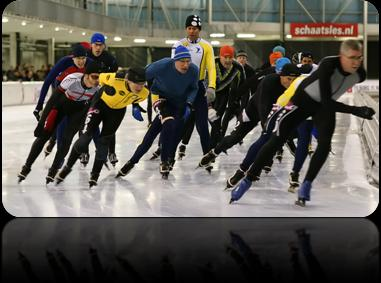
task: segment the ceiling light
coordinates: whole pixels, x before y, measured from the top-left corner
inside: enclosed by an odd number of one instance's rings
[[[290,38],[288,39],[292,38],[292,35],[291,34],[287,34],[286,37],[286,38]]]
[[[210,37],[215,38],[220,38],[225,37],[225,34],[223,33],[212,33],[211,32]]]
[[[73,33],[73,30],[69,30],[69,33]]]
[[[21,24],[22,26],[26,26],[27,23],[24,21],[22,21]]]
[[[135,41],[133,42],[138,43],[145,43],[146,41],[146,39],[142,39],[138,38],[133,40]]]
[[[39,28],[43,28],[44,27],[42,23],[41,25],[40,23]]]
[[[114,41],[120,41],[123,39],[121,37],[117,36],[115,36],[114,39]]]
[[[220,43],[220,41],[211,41],[211,44],[214,45],[219,45]]]
[[[165,44],[174,44],[179,40],[165,40]]]
[[[109,38],[106,36],[105,36],[104,35],[105,39]]]
[[[235,36],[237,36],[237,38],[252,38],[256,37],[256,35],[252,33],[239,33]]]
[[[59,31],[61,29],[59,27],[55,27],[55,31]]]
[[[86,32],[82,32],[82,35],[85,36],[86,34]]]
[[[3,23],[5,23],[9,22],[9,19],[7,17],[3,17],[2,20]]]

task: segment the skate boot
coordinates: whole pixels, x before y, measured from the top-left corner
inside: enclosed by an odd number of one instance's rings
[[[313,156],[314,150],[311,143],[308,145],[308,154],[311,158],[312,154]]]
[[[31,168],[26,166],[25,164],[22,168],[22,169],[18,174],[18,179],[19,177],[18,183],[19,183],[24,180],[29,173],[30,173],[31,169]]]
[[[252,183],[249,179],[245,178],[240,182],[240,183],[231,193],[231,198],[229,204],[230,204],[234,201],[238,201],[243,195],[246,191],[248,191]]]
[[[57,174],[58,170],[58,168],[50,168],[48,172],[48,175],[46,177],[46,184],[49,184],[50,182],[54,182],[55,175]]]
[[[304,181],[301,186],[298,192],[298,199],[299,200],[295,201],[295,205],[305,207],[305,203],[306,201],[310,201],[310,193],[312,185],[311,182],[307,181]]]
[[[155,151],[150,159],[151,160],[153,160],[159,157],[161,153],[161,149],[159,146],[156,151]]]
[[[66,177],[72,170],[71,168],[66,165],[65,165],[61,171],[56,175],[56,183],[57,185],[63,181]]]
[[[183,156],[184,158],[186,154],[185,153],[186,149],[186,145],[182,144],[179,146],[178,155],[178,160],[182,160]]]
[[[121,168],[116,176],[116,178],[118,178],[122,176],[124,177],[125,176],[131,171],[135,164],[134,164],[129,161]]]
[[[270,171],[271,173],[271,166],[266,165],[266,166],[263,167],[263,169],[267,175]]]
[[[289,175],[289,183],[290,185],[288,189],[288,192],[294,193],[296,189],[299,185],[299,180],[298,182],[299,174],[300,173],[294,172],[292,171]]]
[[[115,165],[118,161],[118,160],[115,153],[109,153],[108,156],[109,162],[113,165],[111,166],[115,167]]]
[[[89,153],[82,153],[80,156],[80,163],[84,166],[82,167],[86,167],[87,163],[88,165],[89,159]]]
[[[89,182],[89,188],[94,187],[92,186],[97,186],[97,181],[99,177],[99,173],[91,173],[90,179]]]
[[[174,159],[170,161],[169,164],[169,171],[172,171],[175,163],[175,160]]]
[[[160,173],[162,174],[162,178],[164,179],[168,179],[169,171],[170,171],[169,168],[169,163],[165,161],[160,164]]]
[[[54,140],[49,140],[47,144],[44,149],[45,158],[50,154],[56,143],[56,141]]]
[[[228,179],[226,183],[226,187],[225,190],[231,188],[232,188],[237,185],[242,178],[244,178],[245,174],[244,170],[238,169],[233,176],[232,176]]]
[[[209,167],[211,163],[213,163],[218,155],[218,154],[215,153],[213,149],[208,152],[208,153],[204,155],[198,165],[200,166],[198,167]]]
[[[275,158],[279,161],[280,164],[282,162],[283,154],[283,149],[279,150],[276,152]]]

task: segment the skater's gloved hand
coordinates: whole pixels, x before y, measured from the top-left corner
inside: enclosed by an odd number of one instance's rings
[[[142,117],[140,108],[138,106],[134,105],[133,104],[132,114],[135,119],[139,121],[144,121],[143,117]]]
[[[362,106],[358,107],[357,106],[353,106],[352,114],[356,116],[370,120],[372,120],[372,116],[376,113],[375,112],[372,108],[366,106]]]
[[[33,115],[36,117],[37,121],[39,121],[41,117],[41,113],[42,111],[37,108],[33,111]]]
[[[145,113],[148,112],[137,103],[133,103],[133,107],[138,107],[141,112]]]
[[[210,107],[208,110],[208,119],[211,123],[212,122],[216,121],[219,117],[218,118],[217,113],[215,109]]]
[[[191,113],[192,109],[192,105],[189,103],[188,103],[185,108],[184,115],[183,114],[183,119],[186,120],[188,119]]]
[[[154,102],[152,106],[154,110],[156,113],[160,112],[160,110],[164,104],[165,103],[165,99],[161,98],[160,98]]]
[[[208,104],[214,101],[215,99],[215,89],[211,87],[208,87],[206,90],[205,97],[206,95],[207,101]]]

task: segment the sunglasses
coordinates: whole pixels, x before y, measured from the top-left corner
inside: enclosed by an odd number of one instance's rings
[[[99,78],[99,75],[90,75],[91,79],[96,80],[100,79]]]

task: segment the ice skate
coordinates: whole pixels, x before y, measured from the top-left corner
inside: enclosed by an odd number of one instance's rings
[[[298,199],[299,200],[295,201],[295,205],[302,206],[300,207],[305,207],[305,203],[306,201],[310,201],[310,196],[311,186],[312,188],[311,182],[307,181],[304,181],[300,188],[298,192]]]
[[[242,178],[244,178],[245,174],[245,172],[240,169],[238,169],[234,174],[234,175],[229,178],[226,183],[226,188],[223,190],[226,190],[230,188],[232,188],[237,185]]]
[[[56,183],[57,185],[63,181],[66,177],[72,170],[71,168],[66,165],[67,166],[64,166],[62,170],[57,174],[55,180],[56,178]]]
[[[18,183],[19,183],[24,180],[29,173],[30,173],[31,169],[31,168],[26,166],[25,164],[22,168],[22,169],[18,174]]]
[[[108,156],[109,162],[113,165],[111,166],[115,167],[115,165],[118,161],[118,160],[115,153],[109,153]]]
[[[291,172],[289,175],[289,183],[290,185],[288,189],[288,192],[295,193],[297,187],[299,187],[299,183],[298,178],[299,178],[299,174],[294,172]]]
[[[84,168],[85,167],[86,167],[89,161],[89,153],[82,153],[80,156],[80,162]]]
[[[276,153],[275,157],[279,162],[280,164],[282,162],[283,154],[283,150],[278,150]]]
[[[267,175],[270,171],[271,173],[271,166],[266,165],[266,166],[263,167],[263,169]]]
[[[183,158],[184,156],[185,158],[186,153],[185,155],[186,149],[186,145],[182,144],[179,146],[178,155],[178,160],[182,160]]]
[[[243,196],[246,191],[248,191],[252,183],[249,179],[245,178],[241,181],[241,182],[231,193],[231,198],[229,202],[229,204],[230,204],[235,201],[237,201]]]
[[[160,156],[161,152],[161,148],[159,146],[156,151],[155,151],[150,159],[150,160],[154,160]]]
[[[311,143],[308,145],[308,154],[311,158],[312,154],[313,156],[314,150]]]
[[[213,149],[208,152],[208,153],[204,155],[199,163],[199,167],[210,167],[210,164],[213,163],[218,155],[215,153]]]
[[[97,186],[97,181],[99,177],[99,173],[91,173],[91,174],[89,182],[89,188],[92,188],[93,186]]]
[[[123,177],[125,176],[131,171],[135,164],[134,164],[129,161],[119,170],[119,171],[116,176],[116,178]]]
[[[58,169],[56,168],[50,168],[48,172],[48,175],[46,177],[46,184],[49,184],[50,182],[54,182],[54,179],[58,171]]]
[[[169,163],[167,162],[162,162],[160,165],[160,173],[162,174],[162,178],[164,179],[168,179],[169,171],[170,171],[169,167]]]
[[[176,162],[174,159],[170,161],[169,164],[169,171],[172,171],[175,163]]]

